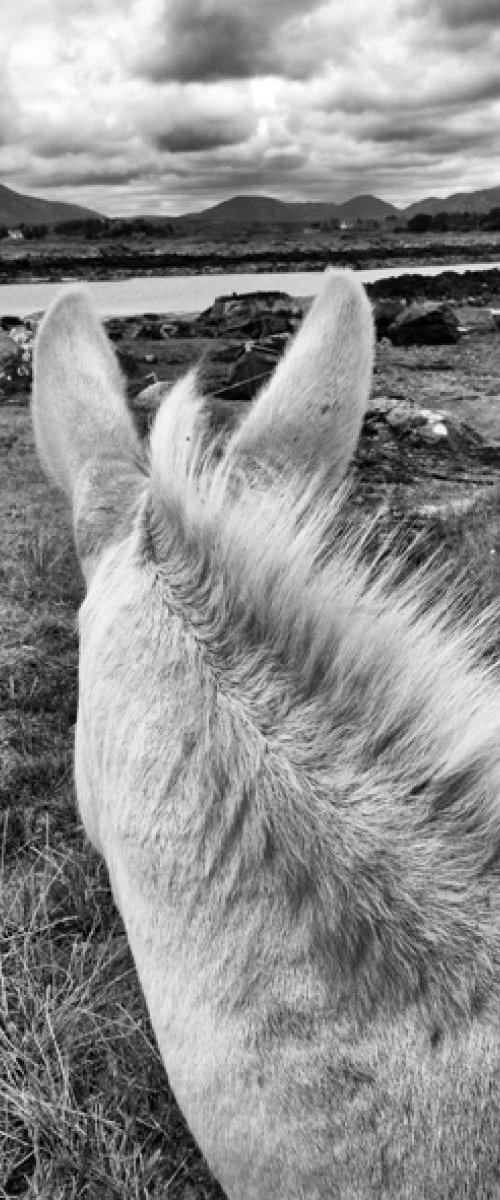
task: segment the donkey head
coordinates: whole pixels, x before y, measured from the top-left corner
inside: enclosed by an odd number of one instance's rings
[[[297,336],[221,455],[215,454],[194,373],[172,387],[158,413],[146,451],[135,434],[116,361],[85,290],[72,288],[57,299],[41,325],[36,344],[33,414],[38,452],[50,476],[69,498],[87,593],[80,615],[80,671],[75,773],[79,809],[88,834],[105,859],[171,1085],[208,1161],[232,1200],[326,1200],[334,1194],[369,1198],[381,1184],[373,1169],[383,1143],[394,1166],[392,1198],[406,1189],[401,1170],[434,1129],[446,1129],[458,1154],[471,1128],[469,1114],[453,1110],[453,1130],[448,1120],[447,1059],[432,1054],[428,1022],[460,1020],[499,997],[498,861],[500,852],[498,692],[474,658],[473,636],[451,633],[444,615],[428,613],[415,584],[396,587],[389,571],[373,579],[356,556],[356,536],[337,521],[331,562],[321,556],[339,488],[353,456],[368,398],[373,354],[373,325],[369,302],[354,275],[329,272]],[[488,1070],[498,1059],[485,1040],[466,1049],[489,1106]],[[442,1146],[426,1157],[419,1195],[447,1191],[431,1174]],[[400,1112],[412,1087],[412,1119],[402,1126]]]
[[[203,401],[197,395],[193,373],[172,388],[158,413],[147,454],[135,434],[116,360],[85,288],[69,288],[58,297],[42,321],[35,348],[33,416],[37,448],[45,469],[70,502],[77,550],[88,587],[80,615],[80,676],[75,768],[78,805],[89,837],[104,856],[173,1089],[209,1161],[231,1196],[292,1195],[293,1155],[279,1134],[280,1149],[267,1151],[258,1134],[260,1149],[248,1157],[246,1113],[261,1108],[259,1073],[242,1045],[250,1024],[223,1017],[249,985],[247,959],[255,935],[269,941],[269,963],[281,921],[278,891],[268,907],[251,858],[265,846],[268,834],[259,825],[259,782],[266,754],[262,733],[253,726],[251,698],[240,703],[238,689],[259,691],[260,668],[249,662],[232,670],[225,626],[238,638],[246,601],[231,599],[231,573],[248,568],[246,587],[253,588],[254,556],[274,556],[273,541],[283,520],[283,489],[299,501],[313,480],[327,474],[330,488],[338,487],[352,459],[368,397],[373,355],[373,322],[365,292],[352,274],[328,272],[304,323],[273,376],[231,438],[217,467],[206,453]],[[242,914],[222,917],[232,887],[241,892]],[[248,553],[248,524],[260,505],[263,525]],[[250,1183],[256,1159],[263,1154],[267,1165],[261,1182]],[[220,650],[227,668],[221,688],[216,660]],[[238,845],[240,821],[247,828],[249,845]],[[272,705],[263,693],[258,702],[268,720]],[[220,857],[227,857],[227,876],[219,876]],[[257,809],[244,814],[253,792]],[[310,549],[303,538],[304,563]]]

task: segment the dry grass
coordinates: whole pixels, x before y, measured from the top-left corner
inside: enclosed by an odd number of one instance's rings
[[[28,412],[19,408],[0,409],[0,522],[1,528],[0,605],[2,632],[0,651],[0,1108],[0,1198],[21,1196],[52,1200],[80,1197],[128,1200],[214,1198],[221,1195],[183,1123],[164,1077],[120,919],[113,905],[105,869],[82,834],[76,814],[72,780],[73,727],[76,714],[77,651],[76,612],[83,590],[64,509],[44,480],[34,457]]]
[[[223,1194],[210,1177],[171,1096],[153,1039],[121,923],[113,905],[104,868],[79,829],[72,790],[72,744],[76,705],[77,640],[75,616],[83,590],[63,509],[35,463],[27,411],[14,408],[0,410],[1,641],[0,652],[0,934],[1,952],[0,985],[0,1198],[22,1196],[46,1200],[89,1198],[213,1200]],[[480,611],[486,600],[498,595],[500,580],[500,509],[497,489],[466,517],[428,521],[419,547],[410,554],[409,566],[436,553],[451,581],[461,571],[473,610]],[[411,514],[398,511],[401,544],[407,545],[414,535]],[[450,1195],[459,1195],[456,1169],[450,1163]],[[484,1117],[485,1138],[499,1137]],[[390,513],[379,534],[394,522]]]
[[[371,554],[383,554],[384,541],[389,538],[390,553],[401,554],[404,565],[402,572],[403,577],[432,562],[437,594],[460,595],[459,607],[468,620],[479,619],[488,607],[497,604],[500,593],[500,482],[484,491],[471,508],[462,511],[454,511],[445,507],[433,515],[422,517],[415,509],[415,488],[407,492],[400,487],[375,528],[370,550]],[[500,628],[493,631],[494,642],[485,645],[485,653],[500,661]]]

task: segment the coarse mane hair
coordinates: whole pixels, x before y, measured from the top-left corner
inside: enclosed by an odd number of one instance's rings
[[[332,492],[328,466],[309,479],[298,469],[256,483],[250,494],[239,486],[231,456],[219,462],[219,446],[208,439],[206,411],[193,374],[174,388],[159,414],[152,433],[150,482],[141,516],[141,552],[154,567],[165,603],[199,644],[220,689],[238,705],[266,745],[266,774],[260,777],[260,842],[280,858],[292,904],[316,901],[314,918],[325,967],[342,962],[352,1002],[354,976],[360,1007],[416,998],[435,1020],[449,1020],[496,1001],[498,958],[497,912],[490,909],[491,880],[500,866],[498,682],[479,654],[494,612],[472,622],[460,614],[461,596],[436,598],[436,574],[429,566],[402,583],[400,560],[368,565],[356,526],[344,526],[346,487]],[[481,964],[470,940],[470,919],[476,905],[478,939],[485,938]],[[457,895],[469,898],[463,923],[457,917]]]

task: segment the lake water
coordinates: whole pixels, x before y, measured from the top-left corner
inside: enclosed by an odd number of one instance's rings
[[[194,313],[204,310],[220,295],[275,290],[283,291],[294,297],[312,296],[318,291],[322,272],[261,273],[247,273],[149,277],[138,277],[125,280],[92,282],[89,286],[101,316],[124,316],[147,312],[170,313]],[[13,315],[22,316],[45,309],[64,284],[72,281],[68,279],[55,283],[12,284],[0,286],[0,315]],[[409,274],[432,276],[449,269],[459,272],[500,268],[500,262],[487,263],[453,264],[446,263],[430,266],[385,267],[355,272],[364,283],[371,283],[381,279]]]

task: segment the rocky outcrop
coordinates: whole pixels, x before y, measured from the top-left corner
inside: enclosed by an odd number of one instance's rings
[[[486,439],[466,422],[458,419],[446,410],[435,411],[412,404],[378,398],[366,413],[354,463],[354,479],[359,495],[378,504],[382,495],[390,495],[399,490],[402,496],[418,495],[420,502],[439,503],[444,496],[460,500],[473,489],[490,486],[500,475],[500,446]]]
[[[387,335],[393,345],[401,346],[410,345],[439,345],[452,344],[458,342],[460,335],[458,321],[453,311],[448,305],[432,304],[414,304],[403,310],[387,328]]]
[[[256,292],[247,294],[224,296],[220,297],[206,310],[197,317],[195,323],[197,330],[205,335],[232,336],[254,340],[276,334],[284,334],[293,332],[302,319],[303,306],[285,293],[277,292]]]
[[[384,277],[366,286],[371,299],[391,298],[404,299],[407,304],[426,301],[434,303],[466,303],[478,306],[498,307],[500,302],[500,269],[489,269],[460,272],[446,269],[435,275],[422,275],[415,266],[415,274],[395,275]]]

